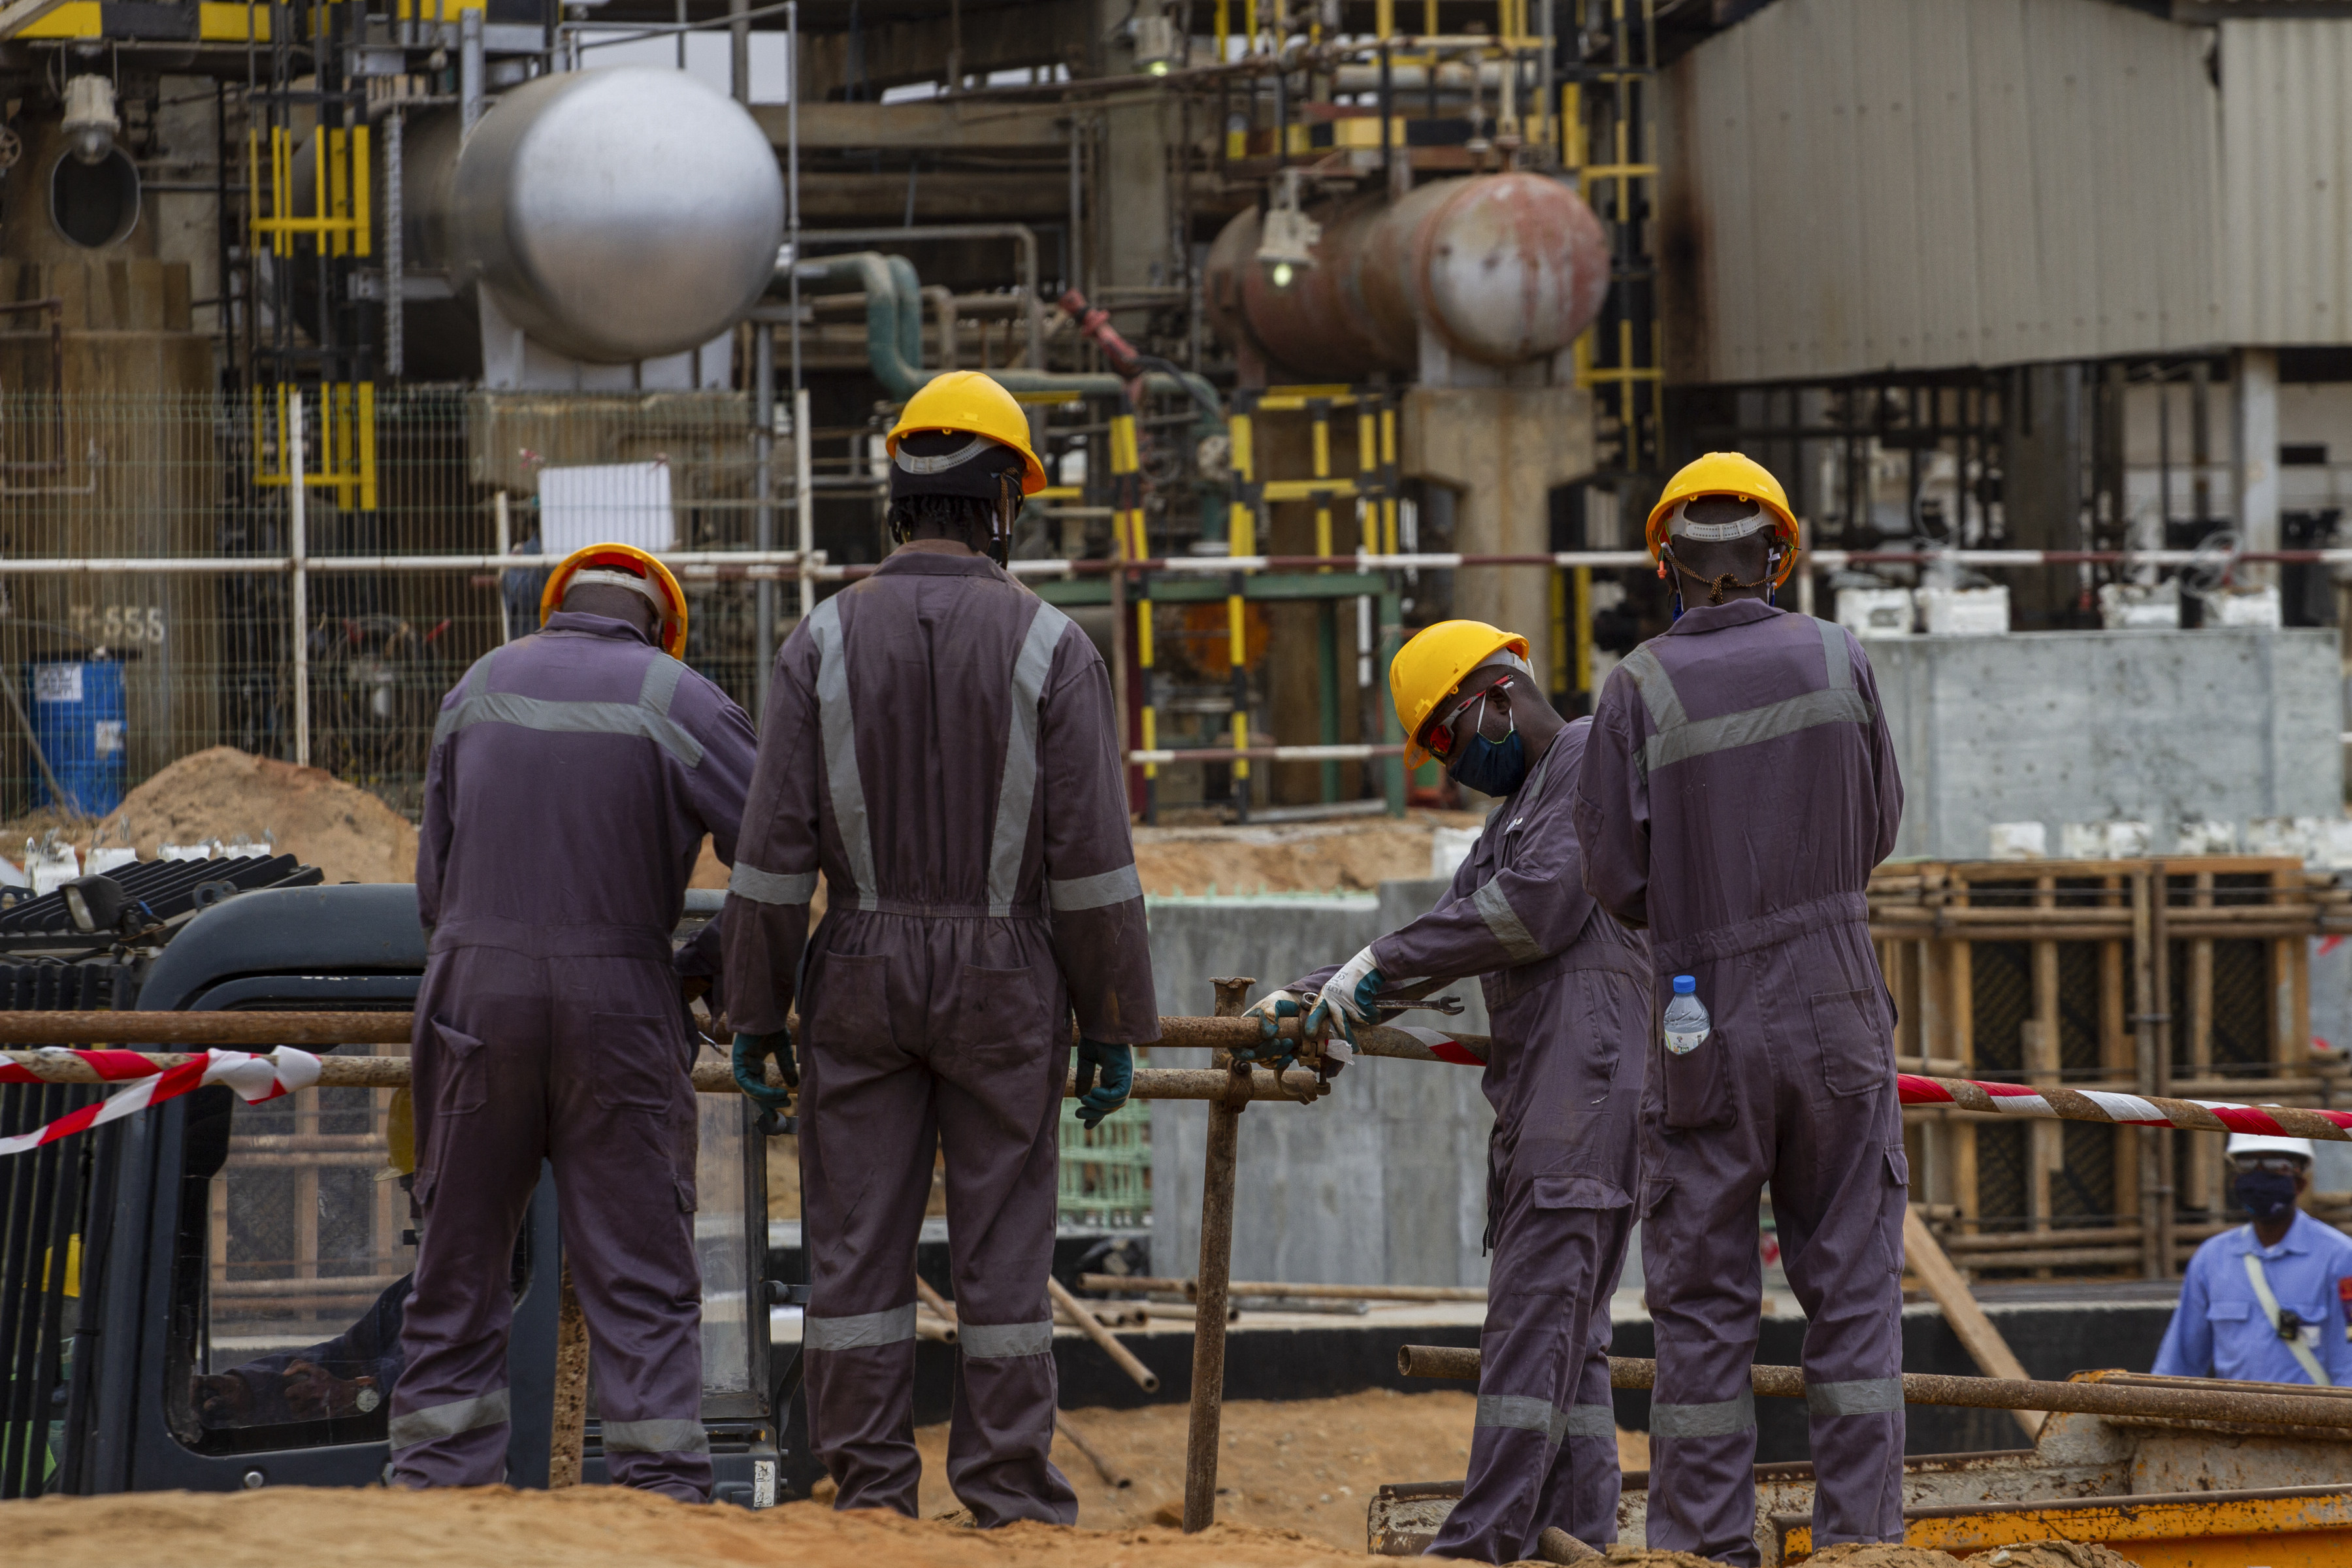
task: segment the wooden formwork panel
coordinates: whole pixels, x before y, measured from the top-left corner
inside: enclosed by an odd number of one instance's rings
[[[2348,1080],[2341,1064],[2310,1050],[2308,940],[2352,915],[2349,894],[2287,858],[2205,857],[2178,859],[1905,862],[1883,867],[1870,887],[1873,938],[1900,1017],[1895,1039],[1900,1070],[2032,1084],[2297,1105],[2343,1105]],[[2200,1134],[2041,1121],[2002,1122],[1940,1107],[1906,1112],[1915,1191],[1958,1260],[1975,1270],[2173,1275],[2198,1241],[2230,1225],[2221,1146]]]

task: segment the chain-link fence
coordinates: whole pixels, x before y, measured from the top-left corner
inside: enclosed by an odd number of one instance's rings
[[[309,390],[298,416],[283,396],[8,393],[0,397],[0,644],[11,710],[0,713],[0,811],[11,815],[59,799],[96,814],[177,758],[215,744],[323,766],[413,812],[438,700],[474,658],[536,625],[540,571],[495,571],[488,558],[617,538],[662,552],[736,552],[767,536],[789,542],[787,443],[756,438],[745,397],[735,394],[505,395],[457,388]],[[689,663],[749,705],[759,663],[754,584],[688,571]],[[298,444],[306,478],[299,508],[286,475]]]

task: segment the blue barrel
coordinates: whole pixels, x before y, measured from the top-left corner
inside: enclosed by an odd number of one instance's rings
[[[123,666],[113,661],[40,662],[28,667],[30,710],[35,736],[70,806],[90,816],[106,816],[121,805],[124,791],[126,742]],[[36,764],[31,784],[36,806],[58,804]]]

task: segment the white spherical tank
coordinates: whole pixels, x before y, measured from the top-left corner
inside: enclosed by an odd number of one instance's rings
[[[742,317],[772,277],[784,224],[784,190],[776,158],[764,132],[740,105],[682,71],[622,66],[538,78],[494,100],[458,153],[449,190],[453,283],[487,289],[503,314],[547,346],[585,362],[617,363],[680,353],[714,339]]]

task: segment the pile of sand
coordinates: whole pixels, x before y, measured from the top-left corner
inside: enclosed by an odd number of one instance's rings
[[[184,756],[146,781],[99,827],[106,845],[129,845],[152,858],[160,843],[233,842],[239,834],[258,844],[268,836],[278,850],[320,868],[328,882],[414,882],[417,846],[416,828],[373,795],[315,768],[304,768],[222,746]]]
[[[1145,892],[1155,895],[1253,894],[1260,892],[1374,891],[1382,880],[1428,878],[1431,873],[1433,837],[1436,826],[1475,826],[1484,819],[1473,813],[1415,812],[1403,819],[1380,818],[1338,823],[1208,827],[1138,827],[1134,833],[1138,870]]]
[[[321,868],[327,882],[414,882],[417,844],[416,828],[377,796],[316,768],[304,768],[222,746],[183,757],[131,792],[116,812],[100,821],[48,807],[0,825],[0,854],[17,861],[27,838],[40,839],[52,832],[87,857],[93,842],[110,847],[129,846],[151,860],[161,844],[234,843],[239,836]]]

